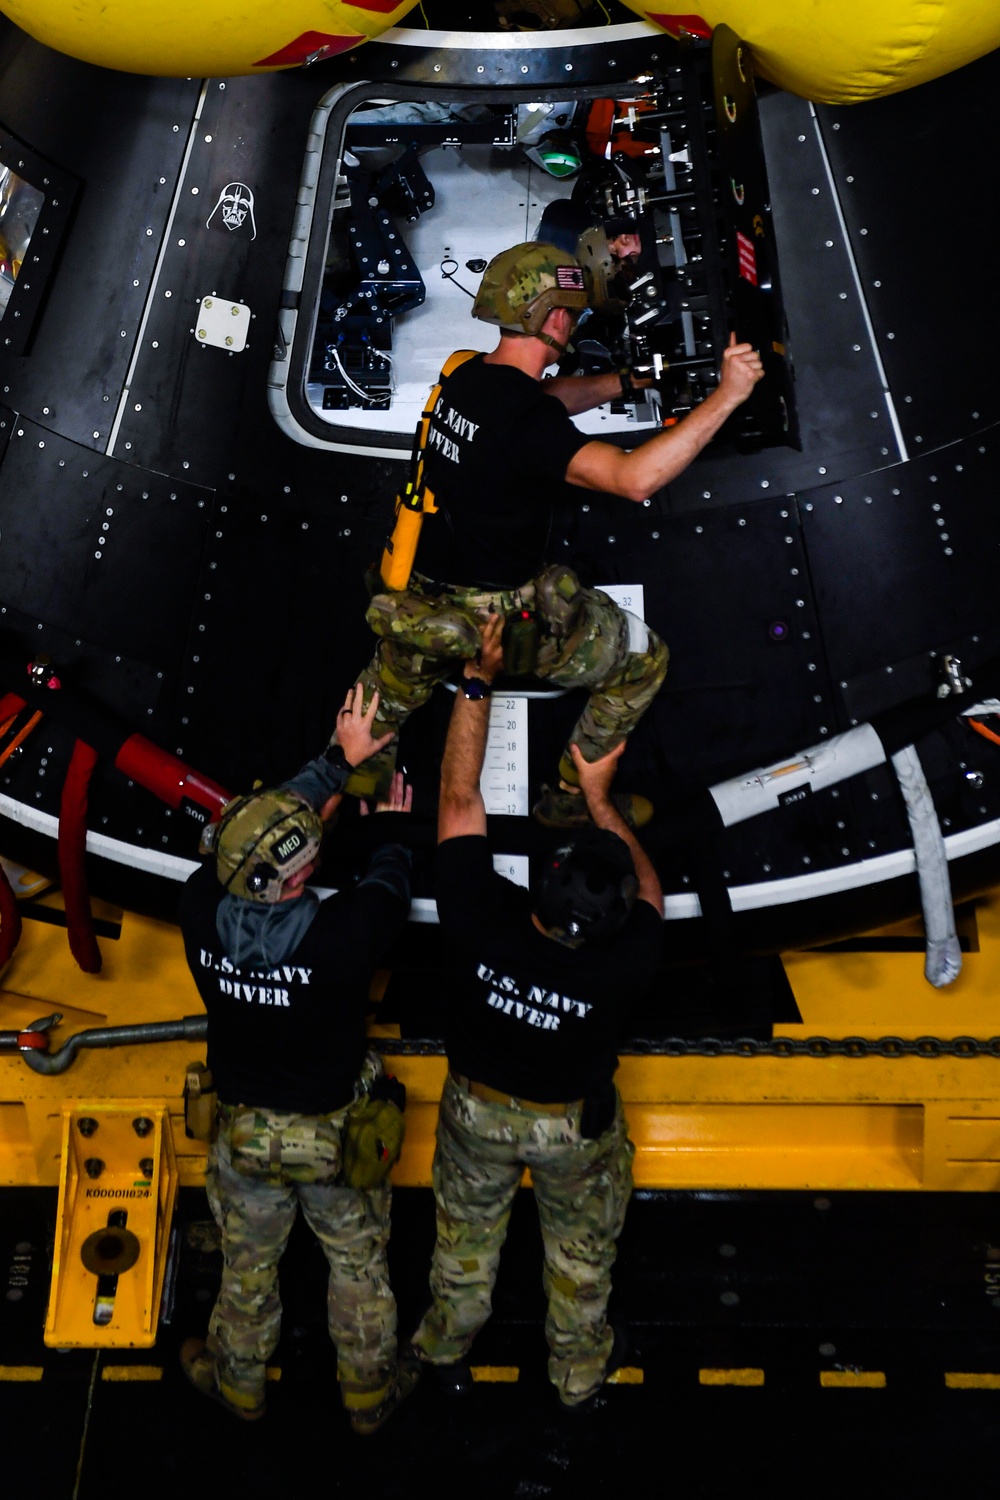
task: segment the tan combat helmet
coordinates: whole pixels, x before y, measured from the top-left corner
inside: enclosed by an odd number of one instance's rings
[[[575,256],[553,245],[539,242],[528,242],[514,246],[495,257],[485,270],[472,310],[473,317],[498,326],[504,331],[537,337],[563,354],[565,348],[541,329],[550,312],[561,306],[579,314],[589,305],[582,269]]]
[[[201,838],[202,853],[215,853],[218,878],[230,894],[265,905],[280,901],[286,881],[317,857],[324,829],[319,815],[296,793],[285,788],[242,796],[226,805],[217,823],[206,825]]]
[[[609,313],[622,312],[626,304],[615,294],[612,284],[621,269],[610,249],[605,225],[595,225],[584,230],[579,237],[576,249],[576,254],[582,269],[591,307]]]

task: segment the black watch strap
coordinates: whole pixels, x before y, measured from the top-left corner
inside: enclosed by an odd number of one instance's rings
[[[328,744],[323,753],[323,757],[328,764],[349,774],[353,768],[347,760],[343,747],[338,743]]]
[[[460,679],[459,685],[466,698],[473,701],[478,701],[490,698],[492,693],[492,685],[481,678],[477,677],[468,678],[463,675]]]

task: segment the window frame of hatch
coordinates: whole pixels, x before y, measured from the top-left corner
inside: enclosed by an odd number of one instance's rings
[[[53,277],[80,188],[80,180],[24,144],[0,122],[0,164],[44,196],[27,248],[28,253],[12,286],[10,298],[0,320],[0,355],[25,355],[29,352]]]
[[[463,88],[445,83],[438,85],[391,83],[362,80],[337,85],[321,98],[311,122],[282,288],[275,352],[268,375],[268,401],[277,424],[294,441],[304,446],[385,459],[409,459],[413,436],[325,422],[311,408],[306,393],[331,229],[338,199],[347,202],[347,182],[340,172],[347,120],[360,103],[438,101],[458,104],[497,103],[512,107],[531,102],[578,102],[610,97],[628,90],[627,80],[607,80],[584,86],[539,86],[514,89]],[[325,203],[329,211],[317,211]]]

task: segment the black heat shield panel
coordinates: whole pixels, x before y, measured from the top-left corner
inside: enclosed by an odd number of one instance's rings
[[[793,502],[786,499],[760,500],[726,509],[672,516],[658,514],[657,509],[595,495],[582,502],[566,540],[552,552],[576,565],[588,583],[644,584],[646,620],[668,644],[671,655],[667,679],[650,712],[653,732],[641,725],[630,753],[630,771],[638,770],[639,752],[645,745],[652,785],[662,775],[702,787],[820,740],[833,724],[833,708]]]
[[[16,389],[18,410],[76,441],[103,451],[132,354],[200,84],[192,79],[152,79],[90,67],[37,45],[6,24],[0,36],[0,85],[3,95],[3,127],[81,183],[72,218],[34,330],[29,359],[8,354],[0,338],[0,384]]]
[[[85,640],[99,656],[122,655],[167,673],[172,671],[187,638],[191,594],[200,568],[209,510],[205,492],[93,453],[5,411],[0,420],[12,426],[0,476],[0,595],[6,605],[38,624],[36,646],[59,660],[45,636],[48,629]]]
[[[1000,50],[945,77],[859,107],[819,109],[823,134],[899,418],[911,452],[941,445],[1000,419],[1000,388],[995,369],[995,352],[1000,336],[1000,300],[996,295],[997,234],[988,228],[993,191],[990,152],[997,135],[995,103],[1000,86]]]
[[[389,512],[382,465],[368,460],[340,458],[335,493],[321,478],[330,456],[303,449],[295,450],[299,480],[285,487],[266,471],[240,478],[217,495],[194,597],[190,635],[181,665],[175,728],[186,757],[206,773],[241,791],[258,779],[269,785],[291,774],[327,744],[347,688],[370,657],[375,641],[364,620],[368,597],[363,576],[382,539]],[[255,493],[261,480],[266,482],[267,499]]]
[[[240,453],[234,430],[247,406],[262,407],[274,339],[282,276],[311,113],[323,90],[313,76],[281,74],[210,82],[162,264],[116,448],[135,462],[214,486],[239,464]],[[247,347],[237,354],[198,341],[197,312],[206,295],[248,305],[252,312]],[[227,185],[241,183],[253,193],[253,208],[239,224],[228,230],[218,201]],[[273,444],[283,441],[273,427],[273,419],[262,411]],[[262,117],[269,122],[266,131],[257,127]]]
[[[997,467],[1000,433],[995,429],[903,465],[804,494],[799,499],[806,554],[831,675],[843,695],[848,719],[865,719],[937,687],[927,667],[916,674],[910,662],[931,652],[956,652],[970,664],[997,655],[1000,644],[1000,598],[995,581],[1000,548],[1000,480]]]

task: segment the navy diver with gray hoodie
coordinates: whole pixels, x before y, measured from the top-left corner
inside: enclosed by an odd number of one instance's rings
[[[264,903],[227,892],[212,860],[191,876],[182,892],[180,914],[188,962],[208,1014],[208,1065],[221,1101],[306,1113],[328,1113],[351,1101],[367,1047],[365,1020],[371,977],[407,919],[410,899],[410,853],[402,845],[388,844],[376,850],[360,883],[323,900],[306,885],[296,899]],[[340,793],[351,769],[330,763],[321,755],[278,790],[302,799],[317,815],[330,798]]]
[[[389,1179],[370,1189],[347,1187],[341,1180],[344,1131],[350,1108],[382,1072],[381,1060],[367,1050],[366,1015],[371,977],[408,917],[410,852],[395,843],[376,849],[359,884],[322,900],[304,884],[316,866],[323,829],[320,813],[330,813],[352,769],[337,746],[278,788],[233,800],[202,841],[216,855],[188,879],[181,896],[180,917],[187,960],[208,1014],[208,1063],[220,1101],[205,1179],[209,1203],[220,1230],[225,1269],[206,1339],[186,1339],[180,1364],[196,1389],[247,1421],[264,1414],[266,1365],[279,1340],[281,1310],[276,1271],[300,1203],[329,1263],[328,1327],[337,1350],[340,1394],[352,1428],[363,1435],[377,1431],[416,1379],[397,1365],[396,1308],[386,1265],[391,1195]],[[399,777],[384,810],[409,810]]]

